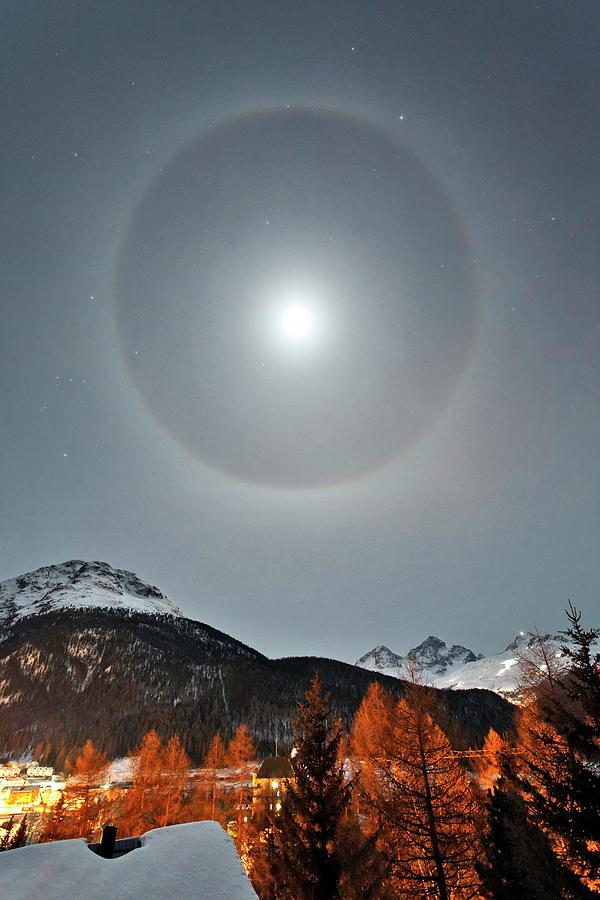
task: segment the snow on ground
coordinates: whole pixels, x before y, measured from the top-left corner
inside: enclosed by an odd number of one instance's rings
[[[110,764],[107,781],[111,783],[117,783],[126,782],[131,780],[133,771],[132,768],[134,761],[133,757],[123,757],[113,760]]]
[[[0,855],[0,897],[15,900],[106,900],[111,897],[120,900],[244,900],[256,900],[256,895],[240,861],[233,842],[216,822],[197,822],[156,829],[142,836],[142,846],[116,859],[106,860],[91,851],[83,839],[69,840],[46,844],[32,845]]]

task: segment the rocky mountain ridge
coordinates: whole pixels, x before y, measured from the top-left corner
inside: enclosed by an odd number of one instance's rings
[[[382,671],[394,677],[405,677],[410,664],[414,663],[420,671],[427,675],[436,676],[446,675],[452,669],[477,660],[483,658],[482,654],[476,654],[471,650],[463,646],[454,644],[449,649],[445,642],[432,635],[416,647],[412,649],[404,656],[395,653],[383,645],[378,646],[357,661],[356,665],[376,671]]]

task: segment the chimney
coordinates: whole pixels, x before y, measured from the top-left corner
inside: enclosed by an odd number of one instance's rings
[[[104,824],[102,831],[102,837],[99,850],[99,855],[107,859],[112,859],[114,854],[116,840],[117,828],[113,823],[109,821]]]

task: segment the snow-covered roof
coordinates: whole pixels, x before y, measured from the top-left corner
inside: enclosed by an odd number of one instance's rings
[[[291,765],[289,757],[268,757],[262,763],[256,774],[256,779],[277,779],[290,778],[295,777]]]
[[[240,861],[233,842],[216,822],[197,822],[156,829],[141,836],[141,847],[116,859],[107,860],[90,851],[83,838],[29,846],[0,854],[0,896],[17,900],[63,900],[67,897],[83,900],[104,900],[108,897],[117,897],[121,900],[162,900],[169,898],[180,900],[256,900],[256,895]]]

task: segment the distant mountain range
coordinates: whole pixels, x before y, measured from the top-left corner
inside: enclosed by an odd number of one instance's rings
[[[373,678],[399,697],[405,692],[403,682],[376,668],[370,671],[333,660],[315,657],[295,657],[272,660],[238,640],[203,623],[188,619],[167,596],[132,573],[111,567],[107,563],[75,560],[43,568],[0,583],[0,755],[30,752],[37,758],[59,763],[89,737],[113,758],[128,754],[150,727],[156,727],[163,737],[178,734],[195,762],[201,760],[216,730],[227,740],[240,722],[246,722],[262,753],[273,753],[276,740],[281,750],[292,747],[291,720],[316,668],[326,691],[331,692],[334,708],[347,727]],[[512,707],[492,692],[476,690],[452,691],[440,691],[436,715],[456,747],[480,745],[490,726],[502,733],[512,726]]]
[[[541,636],[529,632],[521,632],[502,652],[486,657],[459,645],[452,645],[449,649],[445,642],[434,636],[430,636],[423,642],[403,656],[395,653],[385,646],[378,646],[358,660],[356,665],[372,671],[402,679],[406,676],[410,661],[414,662],[421,675],[422,682],[441,689],[483,689],[492,691],[509,699],[514,699],[518,692],[519,657],[528,653]],[[564,640],[556,635],[543,635],[543,639],[549,643],[555,653],[560,655],[560,647]]]

